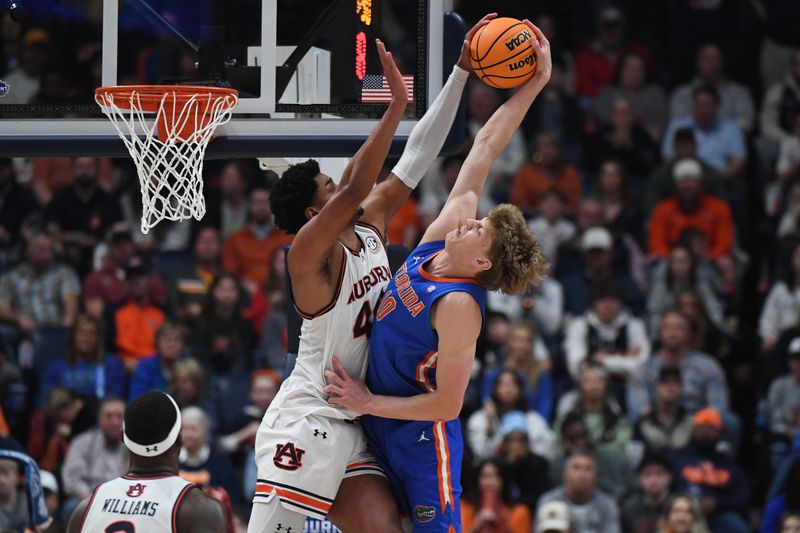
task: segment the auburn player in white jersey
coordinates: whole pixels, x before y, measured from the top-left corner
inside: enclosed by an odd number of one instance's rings
[[[124,415],[123,440],[130,454],[130,469],[126,474],[96,487],[90,497],[83,501],[73,513],[68,526],[68,533],[217,533],[226,531],[227,527],[223,509],[220,503],[204,493],[198,486],[178,477],[181,419],[179,407],[170,396],[162,392],[152,391],[144,394],[129,404]]]
[[[383,533],[402,532],[396,505],[382,471],[366,450],[366,440],[354,412],[329,404],[323,389],[328,384],[324,372],[331,369],[334,354],[352,375],[365,376],[373,311],[391,275],[382,237],[389,222],[435,159],[452,124],[469,73],[468,42],[473,33],[495,15],[488,16],[473,28],[463,46],[461,58],[437,99],[412,132],[402,156],[387,180],[374,187],[396,128],[405,111],[407,95],[400,72],[379,40],[376,44],[393,99],[378,125],[349,163],[338,185],[312,160],[290,167],[272,189],[270,202],[276,225],[295,237],[287,258],[294,302],[303,319],[296,367],[282,386],[263,419],[256,440],[257,481],[248,533],[302,532],[306,517],[327,517],[345,531],[379,531]]]

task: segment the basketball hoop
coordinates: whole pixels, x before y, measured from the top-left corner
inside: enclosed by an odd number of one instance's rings
[[[123,86],[101,87],[96,90],[95,99],[125,144],[136,165],[142,193],[142,209],[141,230],[145,234],[161,220],[181,221],[194,217],[198,221],[205,215],[205,203],[202,191],[202,171],[205,151],[216,127],[229,121],[238,98],[238,91],[228,88],[197,86],[154,86]]]

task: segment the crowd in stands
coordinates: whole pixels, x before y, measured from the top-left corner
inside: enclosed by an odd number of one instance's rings
[[[503,15],[534,18],[553,42],[554,68],[550,82],[491,171],[479,209],[482,214],[503,201],[521,208],[551,263],[551,276],[519,298],[492,292],[462,415],[466,455],[462,473],[464,531],[677,533],[800,532],[800,48],[778,19],[795,8],[769,0],[637,2],[562,2],[546,16],[539,3],[507,0]],[[25,451],[39,463],[56,532],[95,485],[124,473],[127,457],[119,434],[126,401],[152,388],[172,393],[183,412],[181,474],[222,497],[231,513],[246,520],[256,477],[253,448],[257,426],[285,377],[292,310],[284,260],[291,238],[272,225],[270,186],[279,177],[247,160],[208,161],[205,168],[206,217],[200,222],[163,222],[145,235],[139,229],[141,206],[135,170],[129,160],[51,157],[0,161],[0,447]],[[97,29],[89,8],[86,19],[65,27],[16,23],[4,14],[0,26],[0,77],[16,89],[8,96],[38,103],[81,98],[94,85],[85,77],[82,84],[44,65],[67,57],[66,40],[80,24]],[[467,146],[439,160],[389,229],[390,242],[410,249],[440,209],[460,170],[470,140],[507,95],[472,79],[467,90]],[[21,472],[14,461],[0,460],[0,531],[21,529],[26,503],[17,486]],[[100,56],[89,30],[68,65],[88,76]],[[479,19],[485,6],[456,2],[468,21]],[[731,46],[731,35],[746,36]]]

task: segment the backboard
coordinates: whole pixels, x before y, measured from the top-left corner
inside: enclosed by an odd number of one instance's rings
[[[374,38],[386,41],[406,79],[411,102],[397,133],[394,152],[402,145],[411,129],[438,92],[457,55],[465,30],[459,16],[447,12],[452,0],[87,0],[18,0],[17,23],[6,16],[3,29],[18,32],[15,54],[0,60],[0,79],[9,85],[8,95],[0,98],[0,156],[127,156],[125,147],[94,102],[93,91],[98,86],[145,84],[214,84],[237,88],[240,97],[231,122],[219,128],[207,151],[207,158],[239,157],[330,156],[351,155],[367,136],[387,105]]]

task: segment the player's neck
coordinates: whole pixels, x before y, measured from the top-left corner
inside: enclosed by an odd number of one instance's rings
[[[146,477],[153,476],[176,475],[178,474],[178,468],[174,465],[160,464],[144,466],[145,465],[132,464],[127,474],[130,477]]]
[[[476,271],[467,265],[466,268],[458,262],[445,250],[444,250],[433,258],[427,266],[426,271],[430,274],[437,277],[452,278],[475,278]]]

